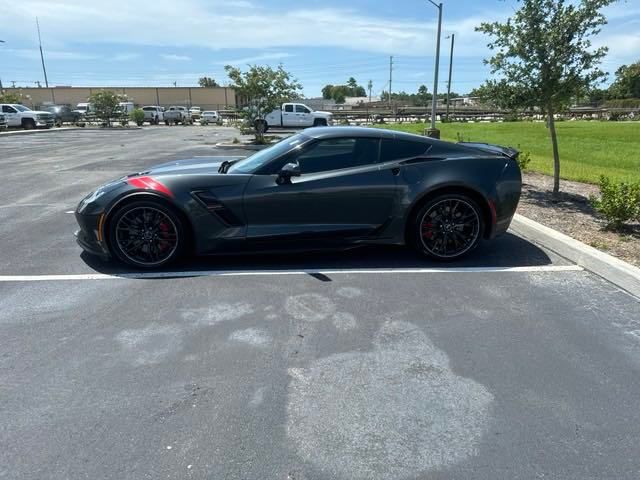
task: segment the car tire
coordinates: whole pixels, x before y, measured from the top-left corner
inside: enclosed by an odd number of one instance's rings
[[[166,126],[169,126],[169,122],[170,121],[166,120],[164,122]]]
[[[29,130],[37,128],[33,119],[26,119],[22,121],[22,126],[25,130]]]
[[[441,195],[427,201],[419,210],[413,219],[411,240],[414,247],[420,254],[439,261],[452,261],[462,258],[476,248],[483,237],[485,229],[485,222],[481,209],[475,201],[466,195],[451,193]]]
[[[327,126],[327,124],[326,120],[322,119],[315,119],[313,125],[315,127]]]
[[[107,225],[110,250],[115,257],[126,264],[139,268],[148,269],[158,268],[171,263],[178,259],[183,254],[187,241],[186,229],[181,216],[174,207],[162,200],[149,199],[127,203],[117,210],[110,218]],[[144,233],[136,226],[146,224],[146,220],[153,224]]]

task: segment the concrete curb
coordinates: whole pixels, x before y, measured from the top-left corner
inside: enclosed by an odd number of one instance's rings
[[[596,274],[635,296],[640,298],[640,269],[630,264],[594,248],[552,229],[520,215],[515,214],[510,228],[517,234],[542,246]]]

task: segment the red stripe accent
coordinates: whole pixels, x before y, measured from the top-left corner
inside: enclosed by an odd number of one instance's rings
[[[174,196],[173,194],[165,185],[149,176],[143,176],[139,177],[130,178],[126,181],[132,186],[137,188],[151,190],[159,192],[173,198]]]

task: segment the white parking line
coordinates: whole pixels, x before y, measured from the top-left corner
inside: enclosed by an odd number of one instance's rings
[[[153,272],[110,274],[91,273],[87,274],[35,275],[0,275],[0,282],[26,282],[49,281],[109,280],[130,279],[155,279],[220,276],[229,277],[252,276],[275,276],[321,274],[327,275],[346,274],[422,274],[445,273],[502,273],[525,272],[556,272],[583,271],[582,267],[575,265],[548,265],[546,266],[495,267],[463,267],[441,268],[356,269],[313,269],[291,270],[249,270],[227,271],[219,270],[197,271],[162,272]]]

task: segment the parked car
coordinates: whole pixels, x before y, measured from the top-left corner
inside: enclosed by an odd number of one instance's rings
[[[82,116],[79,112],[72,110],[69,106],[63,105],[50,105],[43,107],[43,110],[51,113],[54,117],[54,121],[55,125],[60,126],[64,123],[76,123],[80,121]]]
[[[202,114],[200,122],[202,125],[206,125],[210,123],[218,124],[222,124],[222,120],[220,116],[217,111],[203,111]]]
[[[200,118],[201,116],[201,108],[196,106],[189,108],[189,111],[191,115],[193,120],[196,120]]]
[[[300,103],[284,103],[281,108],[271,112],[261,119],[256,120],[255,125],[256,129],[266,132],[271,127],[299,127],[322,126],[329,126],[333,124],[332,114],[329,112],[313,111],[310,107]]]
[[[118,110],[122,113],[127,115],[135,109],[135,106],[133,102],[119,102],[118,106]]]
[[[189,111],[186,107],[182,106],[170,106],[164,113],[164,121],[166,125],[182,123],[184,125],[193,123],[193,120]]]
[[[87,115],[87,114],[91,113],[92,109],[91,104],[89,103],[78,103],[75,110],[74,111],[79,113],[83,116]]]
[[[50,112],[44,111],[34,111],[25,106],[18,104],[0,104],[0,110],[5,117],[9,127],[21,127],[25,129],[32,129],[37,127],[50,128],[54,125],[54,117]]]
[[[1,112],[0,114],[0,130],[5,130],[8,128],[6,118]]]
[[[144,112],[144,122],[148,122],[152,124],[158,125],[160,122],[164,121],[164,107],[158,106],[143,106],[142,109]]]
[[[246,158],[196,158],[166,163],[101,186],[82,200],[75,211],[79,227],[76,240],[88,252],[105,257],[113,257],[139,268],[160,267],[187,253],[223,255],[253,251],[272,252],[289,250],[348,247],[369,244],[409,245],[423,255],[439,260],[455,260],[469,253],[484,239],[490,239],[507,231],[520,198],[521,176],[516,150],[500,146],[457,144],[420,136],[380,129],[346,127],[342,128],[311,128],[283,140]]]

